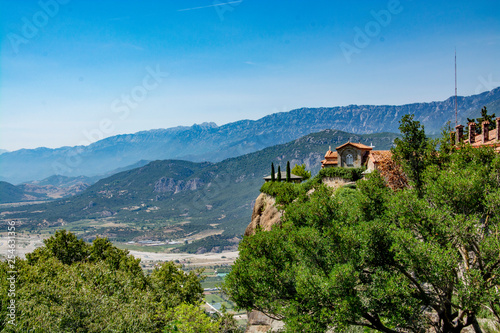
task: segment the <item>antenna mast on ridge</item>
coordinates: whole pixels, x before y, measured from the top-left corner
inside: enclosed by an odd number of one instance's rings
[[[455,128],[458,124],[457,114],[458,112],[457,93],[457,72],[456,55],[456,47],[455,49]]]

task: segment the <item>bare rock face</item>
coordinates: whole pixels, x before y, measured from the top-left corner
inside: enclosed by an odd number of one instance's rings
[[[153,191],[158,193],[173,192],[174,195],[182,191],[187,190],[196,190],[205,183],[199,178],[192,179],[186,182],[182,180],[176,180],[172,178],[161,177],[158,181],[155,182]]]
[[[260,226],[264,231],[270,231],[273,225],[279,224],[282,214],[275,206],[275,198],[265,193],[261,193],[257,198],[254,205],[251,222],[247,227],[245,231],[244,235],[247,236],[254,234],[256,229]]]
[[[246,333],[274,332],[278,331],[284,328],[284,323],[281,321],[272,319],[261,312],[254,310],[248,313],[248,326],[245,332]]]

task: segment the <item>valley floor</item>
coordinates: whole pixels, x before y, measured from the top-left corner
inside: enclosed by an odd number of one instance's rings
[[[238,251],[234,251],[217,253],[192,254],[184,253],[162,252],[153,252],[130,250],[130,254],[137,258],[140,258],[142,263],[146,266],[165,261],[174,261],[187,267],[203,266],[231,266],[238,256]],[[16,250],[15,254],[23,259],[26,254],[32,252],[38,247],[43,246],[43,239],[47,237],[42,235],[30,234],[21,233],[23,234],[17,234],[15,240]],[[8,236],[5,232],[0,234],[0,257],[7,257],[9,248]],[[155,250],[152,246],[150,250]]]
[[[232,265],[238,256],[238,251],[215,253],[194,254],[182,253],[156,253],[152,252],[130,251],[130,254],[137,258],[140,258],[142,263],[169,261],[177,261],[185,266],[203,266]]]

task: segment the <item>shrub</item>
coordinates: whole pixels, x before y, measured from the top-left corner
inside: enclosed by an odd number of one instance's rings
[[[362,172],[366,170],[365,168],[351,168],[335,167],[333,168],[327,168],[321,169],[319,173],[318,172],[318,177],[333,177],[331,178],[337,177],[349,180],[354,181],[358,180],[362,178]]]
[[[276,203],[282,205],[286,205],[290,203],[302,193],[305,193],[305,188],[300,184],[281,182],[265,182],[262,187],[260,191],[276,198]]]

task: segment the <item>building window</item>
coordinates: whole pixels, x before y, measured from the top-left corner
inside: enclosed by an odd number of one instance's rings
[[[346,157],[346,164],[350,166],[353,165],[353,156],[352,154],[348,154]]]

